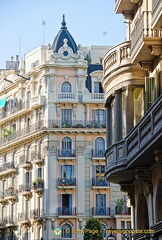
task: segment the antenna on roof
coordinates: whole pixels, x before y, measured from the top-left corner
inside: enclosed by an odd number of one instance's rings
[[[43,27],[43,46],[44,44],[44,36],[45,32],[46,20],[42,20],[42,24],[41,24]]]
[[[106,44],[107,32],[108,31],[103,31],[102,34],[105,38],[105,46]]]

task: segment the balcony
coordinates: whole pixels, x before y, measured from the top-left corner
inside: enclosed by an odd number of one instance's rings
[[[15,175],[16,171],[16,169],[13,161],[9,162],[5,162],[5,163],[1,165],[0,170],[0,177],[7,175],[11,175],[9,174],[14,175]]]
[[[43,154],[39,151],[35,151],[31,153],[31,161],[32,163],[40,165],[44,163],[44,158]]]
[[[19,138],[25,137],[26,136],[30,134],[31,133],[35,132],[40,129],[44,127],[44,122],[43,120],[38,122],[37,122],[34,124],[30,126],[20,130],[14,132],[10,134],[6,137],[1,138],[0,141],[0,145],[7,144],[12,141],[17,140]]]
[[[85,103],[100,103],[102,104],[103,103],[104,105],[105,101],[105,97],[104,99],[105,95],[104,93],[84,93],[83,95],[82,102]]]
[[[7,200],[11,200],[9,201],[15,202],[16,198],[16,193],[17,193],[15,189],[13,187],[9,187],[11,188],[6,189],[4,193],[4,198]]]
[[[32,191],[38,194],[38,195],[42,195],[44,190],[44,180],[40,178],[37,178],[34,182],[33,180],[32,187]]]
[[[162,7],[162,1],[160,0],[154,0],[153,4],[152,13],[152,23],[151,21],[152,28],[161,28],[162,18],[162,9],[161,11]]]
[[[106,128],[106,122],[102,122],[90,121],[73,121],[67,122],[69,121],[62,121],[64,122],[60,121],[50,120],[48,122],[48,128],[75,128],[73,129],[84,128],[88,129],[91,128]]]
[[[107,164],[106,173],[106,177],[109,181],[114,183],[125,182],[133,181],[134,177],[134,169],[137,167],[148,167],[155,162],[155,157],[154,153],[155,149],[159,148],[159,145],[162,141],[162,134],[161,136],[162,128],[162,113],[161,109],[162,101],[162,94],[154,104],[153,104],[140,121],[132,130],[125,139],[109,147],[106,152],[106,160]],[[142,161],[142,159],[147,159],[147,161]]]
[[[110,183],[103,177],[103,178],[98,179],[100,178],[92,178],[92,189],[97,189],[95,188],[99,189],[103,189],[108,188],[110,187]]]
[[[26,184],[19,185],[19,193],[27,198],[30,198],[32,193],[31,192],[31,188],[29,184],[25,183]]]
[[[17,219],[16,221],[15,216],[8,216],[4,218],[6,228],[7,227],[16,227],[17,225]]]
[[[45,105],[45,96],[38,95],[40,96],[33,97],[31,100],[31,108],[34,108],[35,109]]]
[[[58,208],[58,215],[68,216],[72,216],[76,215],[76,208],[68,207],[64,207],[62,208]]]
[[[58,150],[58,159],[68,159],[75,160],[76,158],[76,151],[71,149],[62,149]]]
[[[95,159],[99,159],[97,158],[101,159],[99,158],[105,158],[105,150],[100,150],[102,149],[98,150],[92,149],[92,158]]]
[[[130,207],[126,207],[123,209],[122,210],[117,207],[115,207],[115,215],[131,215],[131,208]]]
[[[23,225],[27,225],[30,226],[30,214],[26,212],[22,212],[24,213],[18,213],[18,222]]]
[[[15,119],[15,118],[27,113],[31,111],[30,106],[30,102],[26,101],[28,102],[26,102],[20,103],[22,102],[16,103],[16,105],[12,107],[14,108],[9,108],[4,111],[1,111],[0,118],[0,125],[4,124],[6,121],[10,121]]]
[[[68,103],[66,102],[74,103],[78,102],[78,95],[75,93],[60,93],[56,94],[56,102],[59,103]]]
[[[103,65],[104,79],[103,84],[107,84],[107,80],[108,82],[110,78],[111,77],[118,74],[118,69],[120,68],[119,74],[120,73],[121,73],[123,68],[123,72],[129,68],[130,68],[131,64],[130,58],[131,54],[130,50],[131,48],[131,42],[129,41],[127,41],[122,43],[117,45],[118,46],[113,47],[109,50],[108,50],[103,59]],[[113,86],[110,81],[110,90]],[[116,70],[115,72],[113,71]]]
[[[32,166],[31,162],[26,159],[28,158],[24,155],[21,155],[19,158],[19,166],[22,168],[26,169],[30,169]]]
[[[110,207],[93,207],[92,210],[92,216],[95,216],[93,215],[98,216],[110,216]]]
[[[148,11],[144,11],[139,18],[136,24],[131,33],[131,63],[148,62],[153,61],[156,55],[160,55],[161,52],[157,53],[159,52],[154,51],[154,47],[159,48],[159,46],[162,46],[161,40],[162,34],[162,29],[160,28],[155,28],[153,29],[148,20],[152,18],[151,17],[152,12]]]
[[[138,3],[140,1],[138,0],[130,0],[132,1],[128,0],[115,0],[115,12],[118,13],[122,13],[124,11],[133,11],[135,7],[136,7],[134,3]]]
[[[58,178],[58,188],[62,188],[60,189],[65,188],[71,188],[69,189],[73,188],[76,188],[76,178]]]
[[[30,213],[30,218],[34,219],[34,222],[38,222],[43,221],[43,217],[44,211],[39,209],[33,209],[35,210],[31,210]]]

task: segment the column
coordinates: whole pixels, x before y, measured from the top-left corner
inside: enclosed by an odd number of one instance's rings
[[[90,104],[86,104],[86,113],[85,120],[86,118],[86,122],[88,125],[90,120],[89,117],[89,108]]]
[[[120,123],[121,119],[120,114],[120,91],[115,91],[115,96],[114,111],[114,141],[115,143],[119,141],[120,139]]]
[[[133,93],[134,87],[133,85],[131,86],[127,86],[126,91],[126,136],[129,133],[134,126],[134,98]]]
[[[110,120],[110,107],[111,109],[110,103],[106,103],[105,105],[106,109],[106,147],[107,149],[110,145],[110,125],[111,127]]]

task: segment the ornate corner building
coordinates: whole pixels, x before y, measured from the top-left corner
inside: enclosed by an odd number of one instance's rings
[[[106,179],[111,182],[120,184],[122,190],[128,193],[132,207],[132,228],[137,229],[146,229],[155,230],[154,234],[145,233],[139,234],[134,234],[134,239],[139,239],[152,238],[161,239],[162,231],[162,140],[162,0],[115,0],[115,10],[117,14],[122,14],[126,20],[127,36],[127,40],[110,49],[105,55],[103,61],[104,75],[102,85],[106,94],[107,122],[107,139],[106,162]]]
[[[113,228],[130,225],[130,209],[125,205],[120,211],[116,208],[115,201],[122,197],[119,187],[106,181],[104,176],[105,168],[106,113],[104,106],[104,93],[101,86],[103,72],[101,61],[103,55],[110,47],[78,47],[67,29],[64,16],[61,27],[52,45],[42,46],[27,54],[24,60],[19,60],[17,55],[16,63],[12,60],[7,62],[7,70],[1,70],[0,79],[0,168],[0,239],[7,240],[33,240],[82,239],[83,235],[79,234],[77,230],[83,230],[86,221],[90,216],[100,219],[103,229]],[[61,236],[54,235],[54,229],[57,227],[61,228],[62,232]],[[108,236],[103,230],[104,239]]]

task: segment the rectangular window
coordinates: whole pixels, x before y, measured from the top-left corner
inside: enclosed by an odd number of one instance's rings
[[[105,165],[93,165],[93,186],[108,186],[108,182],[106,180],[104,174],[105,176]]]
[[[25,174],[25,183],[28,184],[30,183],[30,174],[31,173],[27,172]]]
[[[134,127],[137,124],[144,115],[144,89],[139,87],[139,88],[134,89]]]
[[[96,215],[106,215],[106,194],[96,194]]]
[[[74,166],[72,165],[62,165],[61,168],[61,172],[62,178],[67,179],[71,177],[73,177],[74,174],[73,173]]]
[[[103,93],[103,90],[100,82],[94,82],[94,93]]]
[[[61,110],[62,120],[62,124],[71,124],[72,122],[72,109],[63,109]]]
[[[38,168],[37,171],[37,176],[38,178],[42,178],[42,168]]]

